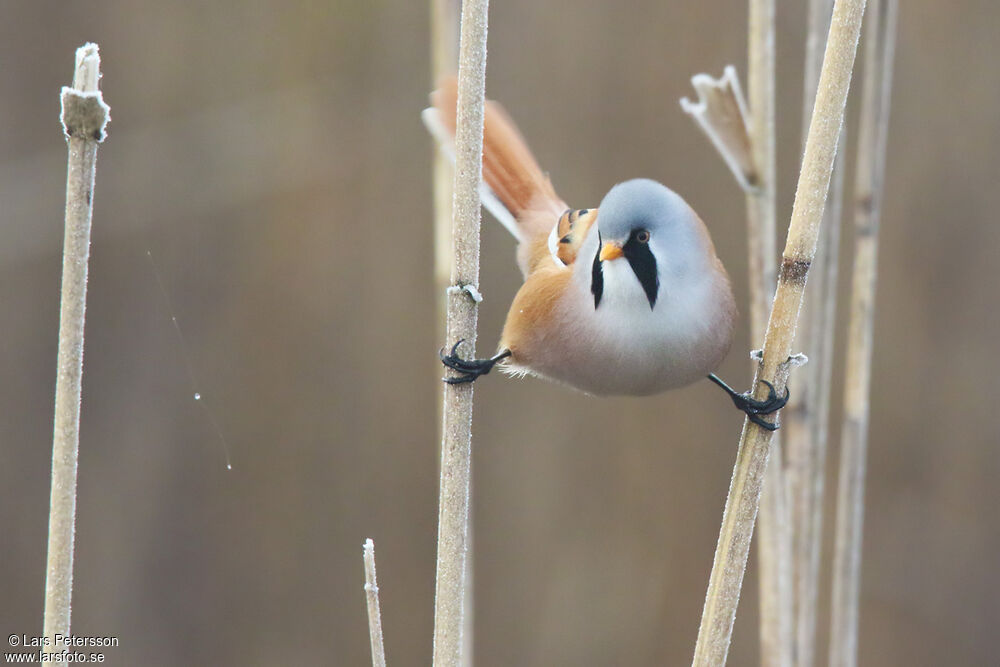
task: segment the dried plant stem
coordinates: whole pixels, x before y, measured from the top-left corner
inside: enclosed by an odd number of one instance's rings
[[[787,380],[788,365],[807,276],[815,252],[848,92],[864,8],[865,0],[837,0],[821,73],[819,90],[808,137],[776,290],[763,348],[763,358],[755,382],[757,398],[764,398],[767,390],[756,382],[758,378],[771,381],[778,391],[783,391]],[[693,661],[695,665],[722,665],[726,661],[764,475],[770,452],[771,432],[746,420],[744,426],[725,510]]]
[[[457,667],[461,664],[469,506],[473,383],[445,384],[439,513],[438,547],[433,654],[433,666],[438,667]],[[463,0],[460,36],[453,214],[453,258],[451,282],[454,287],[478,286],[479,272],[480,206],[479,186],[481,178],[488,7],[488,0]],[[464,352],[470,356],[475,354],[478,305],[464,289],[448,290],[447,325],[446,341],[466,340]]]
[[[755,177],[747,193],[751,342],[755,347],[762,345],[767,324],[768,308],[774,293],[776,269],[775,222],[775,0],[749,0],[747,87],[750,113],[749,134]],[[776,437],[772,442],[772,463],[767,467],[758,520],[759,524],[758,552],[759,570],[761,663],[767,667],[791,666],[791,584],[789,571],[791,546],[780,441]]]
[[[452,210],[454,169],[451,159],[438,145],[433,152],[434,259],[434,278],[438,300],[439,338],[446,336],[447,306],[446,291],[451,279],[452,251]],[[431,63],[432,85],[436,85],[446,77],[455,74],[458,62],[458,48],[460,13],[460,0],[431,0]],[[463,618],[463,665],[467,667],[472,664],[473,630],[474,626],[473,583],[473,527],[470,522],[467,537],[467,552],[464,611]],[[443,395],[439,395],[438,410],[440,424],[443,419]],[[435,361],[435,374],[440,370]]]
[[[801,381],[797,385],[798,392],[789,403],[784,428],[787,447],[786,483],[791,511],[794,626],[794,661],[796,665],[808,666],[814,663],[816,620],[823,517],[823,496],[825,481],[835,325],[840,228],[843,194],[843,154],[845,127],[835,161],[819,244],[812,270],[814,279],[808,282],[801,318],[799,337],[810,362],[803,370]]]
[[[374,555],[374,544],[370,538],[365,541],[363,548],[363,555],[365,574],[365,587],[371,649],[373,667],[385,667],[386,663],[381,620],[380,606]]]
[[[761,664],[767,667],[784,667],[792,665],[792,610],[790,566],[791,539],[789,513],[778,438],[773,438],[772,443],[773,450],[765,474],[758,518],[758,548],[759,572]]]
[[[452,256],[452,219],[451,212],[454,171],[450,160],[436,145],[433,151],[433,178],[435,283],[442,297],[439,301],[440,307],[439,320],[442,324],[441,336],[445,334],[443,324],[446,319],[446,306],[445,291],[450,283]],[[458,0],[431,0],[431,64],[432,84],[436,85],[446,76],[454,74],[458,58],[458,39],[459,7]]]
[[[103,139],[109,111],[99,93],[100,59],[97,44],[87,44],[77,50],[73,86],[62,89],[62,122],[68,141],[67,185],[60,320],[55,401],[52,473],[43,632],[51,641],[55,634],[70,635],[79,430],[86,293],[97,146]]]
[[[838,150],[818,246],[801,314],[800,345],[811,361],[800,374],[800,380],[786,409],[785,432],[788,459],[786,480],[792,512],[793,555],[792,562],[794,601],[794,655],[796,665],[812,665],[814,661],[818,580],[822,533],[823,491],[825,476],[836,307],[840,227],[843,192],[843,150]],[[815,99],[823,48],[822,36],[828,33],[833,0],[810,0],[808,34],[806,42],[803,117],[803,145]],[[845,145],[843,129],[840,141],[841,148]]]
[[[866,38],[864,79],[859,131],[854,201],[855,249],[846,369],[844,416],[838,488],[833,578],[831,631],[829,663],[832,667],[851,667],[857,663],[858,616],[864,492],[867,448],[878,230],[882,202],[897,10],[897,0],[877,0],[869,18]]]
[[[774,40],[775,0],[750,0],[748,89],[750,120],[748,128],[755,176],[752,188],[747,191],[749,261],[750,273],[750,313],[751,331],[754,345],[762,344],[776,279],[775,222],[775,68]]]
[[[797,386],[799,399],[786,406],[785,437],[788,445],[786,481],[791,512],[794,627],[794,663],[806,667],[814,663],[816,618],[818,598],[819,567],[822,542],[823,496],[825,481],[835,325],[840,228],[843,194],[843,156],[844,138],[843,133],[835,162],[819,245],[812,271],[816,280],[807,285],[799,337],[810,361]]]

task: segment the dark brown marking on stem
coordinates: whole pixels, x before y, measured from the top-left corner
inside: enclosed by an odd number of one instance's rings
[[[858,213],[870,215],[873,211],[874,205],[873,197],[870,193],[858,198],[855,203],[855,208]]]
[[[779,281],[784,282],[804,282],[811,264],[811,260],[807,259],[799,259],[786,257],[783,258],[779,277]]]

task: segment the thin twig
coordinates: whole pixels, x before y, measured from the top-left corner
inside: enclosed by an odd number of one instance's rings
[[[756,379],[767,379],[782,393],[787,380],[788,365],[808,271],[815,252],[848,92],[864,8],[865,0],[838,0],[824,59],[819,88],[778,279],[777,289],[764,343],[763,358],[754,384],[757,398],[763,399],[768,391]],[[763,480],[770,452],[771,433],[746,419],[725,510],[693,661],[695,665],[723,665],[727,656]]]
[[[864,82],[858,141],[854,207],[855,229],[855,250],[848,343],[847,348],[844,415],[838,488],[832,598],[831,637],[829,660],[830,667],[853,667],[857,662],[858,616],[865,471],[867,450],[878,232],[883,193],[897,10],[897,0],[877,0],[869,19],[866,37]]]
[[[64,87],[61,92],[63,129],[68,141],[67,185],[59,336],[55,401],[52,473],[43,633],[51,642],[56,634],[68,636],[70,632],[80,409],[87,279],[97,147],[104,138],[110,111],[99,91],[100,61],[98,45],[88,43],[77,50],[72,87]]]
[[[379,595],[375,564],[373,539],[368,538],[363,545],[363,554],[365,574],[365,587],[370,639],[373,667],[386,667],[386,662],[381,619]]]
[[[445,384],[441,470],[433,661],[434,667],[457,667],[461,664],[469,506],[473,383]],[[488,7],[488,0],[463,0],[460,37],[453,216],[453,263],[451,273],[452,286],[478,285],[479,275],[480,204],[479,187],[481,181]],[[478,302],[461,290],[450,290],[448,294],[447,341],[465,340],[464,353],[474,356],[477,327]]]

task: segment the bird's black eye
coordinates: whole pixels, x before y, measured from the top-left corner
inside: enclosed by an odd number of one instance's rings
[[[641,229],[636,232],[635,238],[638,242],[643,244],[648,243],[650,238],[650,234],[646,229]]]

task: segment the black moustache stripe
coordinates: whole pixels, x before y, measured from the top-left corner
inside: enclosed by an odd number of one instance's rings
[[[650,248],[649,243],[642,243],[637,240],[637,232],[633,231],[628,240],[623,247],[623,253],[638,279],[646,295],[652,311],[657,300],[659,284],[656,260]]]
[[[597,251],[596,251],[592,267],[592,276],[591,291],[594,296],[594,301],[595,309],[599,306],[603,293],[604,284],[602,266],[600,259],[600,255],[602,243],[600,241],[600,233],[599,240]]]

